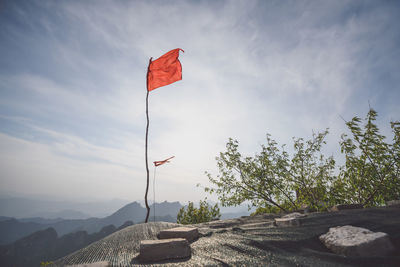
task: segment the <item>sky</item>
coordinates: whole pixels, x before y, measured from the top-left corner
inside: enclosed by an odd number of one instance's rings
[[[171,162],[156,168],[156,201],[196,201],[209,197],[198,184],[209,186],[205,171],[217,175],[216,157],[224,149],[229,136],[239,141],[241,154],[251,156],[258,152],[268,132],[280,144],[293,145],[292,137],[310,138],[312,134],[330,128],[324,152],[340,160],[340,135],[346,131],[344,121],[356,116],[364,118],[370,106],[378,112],[378,124],[385,135],[391,137],[389,122],[400,118],[400,2],[396,1],[186,1],[48,1],[20,1],[2,0],[0,6],[0,193],[44,194],[66,199],[116,199],[139,200],[144,198],[146,179],[144,152],[146,117],[145,112],[146,74],[149,57],[155,59],[172,49],[181,48],[186,52],[179,54],[183,70],[183,80],[152,91],[149,97],[149,162],[176,156]],[[150,164],[150,179],[154,178],[154,167]],[[148,199],[153,198],[151,185]]]

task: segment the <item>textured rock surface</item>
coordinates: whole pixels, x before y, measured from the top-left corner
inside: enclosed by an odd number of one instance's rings
[[[174,239],[150,240],[145,240],[141,241],[140,245],[140,249],[139,260],[145,262],[154,262],[163,260],[178,259],[186,258],[190,257],[191,253],[191,249],[188,241],[184,238],[172,238]]]
[[[207,225],[217,222],[204,223],[195,225],[202,236],[195,242],[191,244],[192,256],[188,259],[166,261],[162,262],[163,266],[175,267],[212,266],[313,266],[339,267],[360,266],[400,266],[400,208],[381,207],[383,208],[373,208],[344,210],[339,212],[311,213],[302,219],[301,227],[271,227],[267,222],[273,222],[277,215],[265,214],[230,220],[230,224],[237,224],[237,226],[218,229],[211,228]],[[155,239],[160,230],[176,227],[181,225],[169,223],[156,222],[156,223],[139,224],[128,227],[65,257],[54,262],[54,266],[64,266],[70,264],[79,264],[97,261],[109,261],[112,267],[150,266],[148,264],[137,261],[140,240],[149,239]],[[388,233],[396,251],[384,257],[344,257],[333,253],[319,240],[319,236],[326,233],[329,228],[340,225],[352,225],[370,229],[376,232]],[[257,227],[245,228],[244,225],[253,223],[260,223]],[[235,227],[240,227],[243,231],[237,231]],[[264,228],[261,223],[267,223]]]
[[[364,228],[347,225],[346,226],[342,226],[330,228],[328,233],[320,236],[319,239],[323,242],[325,246],[337,254],[352,257],[366,257],[385,256],[394,250],[394,248],[386,233],[378,232],[373,232]]]
[[[97,262],[84,264],[72,265],[68,265],[65,267],[107,267],[112,266],[108,263],[110,262],[104,261],[100,261],[102,262]]]
[[[161,230],[159,234],[159,238],[161,239],[180,238],[184,238],[190,242],[191,242],[197,239],[199,235],[198,229],[193,227],[177,227],[175,228]]]

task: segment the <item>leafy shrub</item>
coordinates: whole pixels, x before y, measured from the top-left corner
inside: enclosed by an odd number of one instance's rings
[[[181,208],[177,216],[177,223],[184,224],[194,224],[212,221],[220,218],[220,210],[217,203],[213,206],[210,206],[205,200],[200,202],[199,208],[195,208],[193,202],[189,202],[186,211],[184,207]]]
[[[40,263],[40,267],[43,267],[48,266],[53,264],[53,262],[51,261],[43,261]]]
[[[365,119],[366,122],[364,127],[360,126],[362,120],[358,117],[354,117],[351,121],[345,122],[351,133],[351,137],[343,133],[340,144],[342,153],[345,155],[346,163],[342,166],[339,179],[335,182],[335,196],[338,202],[360,203],[365,206],[374,206],[384,204],[387,200],[400,199],[400,122],[391,122],[391,128],[394,135],[392,143],[387,143],[384,136],[380,134],[377,126],[374,122],[377,117],[377,111],[370,109]]]
[[[215,186],[214,188],[206,187],[205,192],[216,193],[223,206],[239,205],[247,200],[254,206],[275,211],[280,210],[284,211],[295,210],[304,205],[320,209],[324,208],[329,200],[329,187],[334,180],[333,171],[335,166],[335,162],[332,157],[325,158],[320,151],[328,131],[312,135],[312,139],[305,141],[301,138],[295,139],[293,147],[294,151],[292,157],[284,150],[284,146],[278,147],[276,142],[268,134],[266,139],[267,144],[261,146],[261,152],[253,157],[243,157],[238,150],[239,142],[230,138],[226,146],[226,152],[221,152],[220,156],[216,158],[219,174],[215,177],[207,173],[210,182]]]
[[[261,146],[261,152],[252,157],[243,157],[238,150],[239,142],[231,138],[227,142],[225,152],[221,152],[217,159],[218,175],[214,176],[206,172],[210,182],[215,187],[205,187],[205,191],[209,193],[215,193],[223,206],[235,206],[247,201],[257,208],[256,213],[268,212],[291,211],[296,210],[302,207],[307,207],[311,210],[324,210],[335,204],[354,203],[359,203],[365,206],[383,205],[386,200],[400,199],[400,122],[391,122],[391,128],[394,135],[392,143],[387,143],[374,122],[377,116],[376,110],[369,109],[363,130],[360,125],[362,120],[356,116],[346,124],[351,133],[351,137],[343,133],[340,144],[341,150],[345,157],[345,165],[340,167],[340,172],[338,176],[334,176],[335,162],[332,156],[326,157],[320,152],[329,130],[313,135],[310,140],[305,141],[301,138],[294,138],[293,148],[294,152],[291,157],[284,149],[284,145],[278,147],[277,143],[267,133],[266,144]]]

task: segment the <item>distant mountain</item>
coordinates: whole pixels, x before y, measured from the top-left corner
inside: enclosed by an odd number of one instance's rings
[[[47,226],[42,224],[31,222],[20,222],[17,220],[13,218],[10,219],[2,221],[0,221],[0,244],[7,244],[13,242],[18,239],[28,235],[34,232],[47,228]]]
[[[170,215],[176,218],[177,215],[180,209],[183,207],[178,201],[174,202],[169,202],[165,201],[161,203],[156,203],[155,207],[156,215],[157,216],[165,216]],[[150,205],[151,209],[153,209],[153,205]],[[152,215],[153,214],[153,210],[151,210]]]
[[[0,223],[2,221],[6,221],[14,218],[11,217],[3,216],[0,216]]]
[[[69,254],[86,246],[111,234],[116,231],[133,224],[134,223],[128,221],[123,224],[123,227],[117,228],[113,225],[104,226],[98,233],[89,234],[84,231],[80,231],[62,236],[58,239],[56,229],[50,228],[33,233],[28,236],[18,240],[10,245],[0,246],[0,266],[17,266],[21,267],[28,266],[40,266],[41,261],[51,261]]]
[[[78,229],[87,231],[91,233],[96,231],[105,225],[113,224],[117,227],[119,226],[124,222],[129,220],[138,223],[144,222],[146,214],[146,209],[137,202],[133,202],[126,205],[111,215],[101,219],[92,218],[92,221],[87,220],[88,222],[83,224]],[[164,201],[163,203],[156,203],[156,217],[157,221],[176,222],[177,213],[182,206],[177,202],[168,202]],[[152,209],[149,220],[151,220],[153,217]]]
[[[60,218],[65,219],[86,219],[91,217],[93,217],[88,214],[75,210],[70,209],[67,209],[63,210],[55,212],[37,212],[36,215],[37,213],[36,217],[46,218],[51,219],[56,219]]]
[[[42,224],[51,224],[59,222],[64,220],[66,220],[62,218],[46,219],[48,218],[37,217],[34,217],[30,218],[26,218],[16,219],[20,222],[32,222]]]
[[[141,206],[138,202],[133,202],[129,204],[128,204],[121,208],[111,215],[106,217],[101,220],[101,223],[106,224],[112,224],[117,226],[118,227],[119,226],[124,222],[128,220],[132,220],[133,222],[137,222],[143,220],[143,218],[145,218],[146,213],[146,209]]]
[[[119,209],[109,216],[102,218],[74,219],[72,220],[50,219],[36,218],[0,220],[0,244],[7,244],[32,233],[41,230],[51,227],[57,232],[59,236],[79,231],[85,231],[90,234],[100,231],[104,226],[113,225],[116,227],[120,227],[124,222],[129,221],[136,223],[144,222],[146,214],[146,209],[137,202],[132,202]],[[176,217],[181,205],[177,202],[165,202],[161,203],[156,203],[156,221],[176,222]],[[153,221],[153,212],[151,212],[149,220]]]
[[[107,216],[122,206],[130,202],[126,200],[115,199],[108,201],[89,202],[75,201],[59,201],[52,199],[45,199],[25,197],[16,197],[4,196],[0,198],[0,216],[4,216],[16,218],[38,217],[49,218],[55,218],[60,217],[66,219],[83,219],[91,217],[102,217]],[[63,210],[63,214],[56,214]]]
[[[15,242],[9,245],[4,246],[0,246],[0,266],[39,266],[41,261],[45,261],[47,259],[42,257],[46,252],[50,254],[54,254],[54,249],[57,238],[57,234],[55,230],[51,228],[47,228],[49,229],[39,231],[34,233]]]

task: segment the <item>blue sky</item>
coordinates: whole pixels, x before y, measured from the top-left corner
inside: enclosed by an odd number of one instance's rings
[[[264,141],[266,132],[281,144],[292,145],[292,136],[309,138],[313,132],[331,128],[325,152],[340,159],[339,138],[346,130],[342,117],[349,120],[356,115],[364,117],[370,105],[377,110],[382,131],[390,137],[389,121],[400,119],[400,31],[399,24],[400,5],[398,1],[104,1],[1,1],[0,6],[0,179],[2,192],[12,192],[56,195],[62,198],[143,199],[145,187],[144,145],[145,123],[145,79],[149,57],[157,58],[171,49],[181,48],[186,51],[179,56],[183,67],[183,80],[150,92],[150,113],[149,156],[150,162],[174,155],[172,162],[157,169],[157,200],[197,201],[207,196],[196,184],[207,185],[206,171],[216,174],[216,157],[230,137],[239,139],[243,154],[253,155]]]

